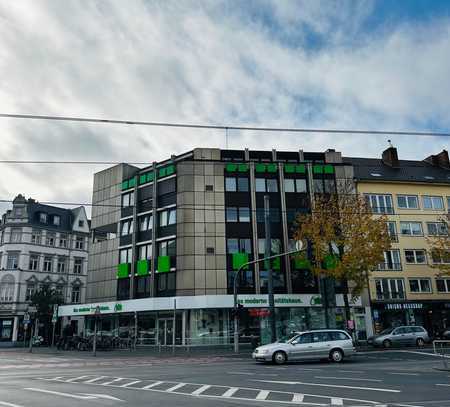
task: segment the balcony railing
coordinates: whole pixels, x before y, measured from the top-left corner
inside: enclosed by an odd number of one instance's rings
[[[371,209],[373,213],[380,214],[394,214],[394,209],[393,207],[385,206],[371,206]]]
[[[403,291],[399,291],[397,292],[377,292],[377,300],[398,300],[405,299],[405,294]]]
[[[377,270],[384,271],[401,271],[402,269],[401,263],[381,263],[377,265]]]

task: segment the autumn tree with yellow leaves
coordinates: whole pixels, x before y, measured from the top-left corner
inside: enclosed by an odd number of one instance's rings
[[[438,226],[432,235],[426,238],[430,248],[429,253],[433,261],[432,267],[438,270],[440,276],[449,276],[450,274],[450,213],[441,217],[439,220]]]
[[[368,286],[368,278],[371,271],[375,269],[378,264],[384,261],[384,251],[389,250],[391,245],[386,223],[387,219],[382,215],[373,215],[369,206],[363,196],[356,194],[348,185],[342,192],[330,195],[316,195],[312,205],[311,213],[299,215],[296,220],[295,239],[300,240],[309,246],[312,259],[309,259],[313,273],[322,279],[330,277],[341,282],[344,290],[345,316],[347,321],[351,319],[350,315],[349,296],[353,298],[359,296],[364,288]]]

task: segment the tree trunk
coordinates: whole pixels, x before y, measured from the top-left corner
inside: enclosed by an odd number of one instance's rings
[[[346,328],[348,329],[348,323],[351,319],[351,312],[348,295],[349,295],[349,291],[348,282],[349,281],[345,280],[343,282],[343,290],[344,308],[346,324]],[[355,339],[355,330],[356,326],[355,325],[355,321],[353,321],[353,328],[351,332],[353,339]]]

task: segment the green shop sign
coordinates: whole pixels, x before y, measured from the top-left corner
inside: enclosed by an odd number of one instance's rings
[[[96,309],[96,306],[83,306],[79,307],[73,308],[73,312],[76,313],[95,313]],[[101,305],[100,307],[99,305],[100,312],[112,312],[112,308],[110,306],[106,305]],[[123,305],[120,303],[116,303],[114,306],[114,312],[119,312],[123,311]]]

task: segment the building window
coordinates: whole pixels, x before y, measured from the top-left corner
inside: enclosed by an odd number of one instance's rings
[[[384,263],[380,263],[378,266],[379,271],[380,270],[401,270],[401,265],[400,254],[399,250],[390,250],[384,252]]]
[[[281,253],[282,248],[281,245],[281,240],[279,239],[271,239],[271,247],[270,254],[273,255]],[[265,240],[263,237],[262,239],[258,239],[258,253],[260,257],[264,257],[265,253]]]
[[[286,179],[284,180],[285,192],[288,193],[306,193],[307,191],[307,187],[306,180],[304,179]]]
[[[227,207],[226,210],[226,222],[237,222],[238,220],[238,208],[234,207]]]
[[[149,215],[146,215],[139,217],[139,230],[142,232],[149,230],[152,230],[153,224],[153,215],[151,214],[147,214]]]
[[[376,295],[378,300],[403,299],[405,298],[404,282],[403,279],[376,279],[375,281],[376,291]]]
[[[158,256],[176,256],[176,240],[174,239],[172,240],[164,241],[159,243],[158,246]]]
[[[439,236],[444,236],[448,235],[448,227],[446,223],[442,222],[427,222],[427,227],[428,235]]]
[[[366,199],[373,213],[388,214],[394,214],[391,195],[367,194]]]
[[[55,294],[59,297],[63,299],[64,297],[64,286],[60,285],[57,285],[55,289]]]
[[[46,245],[49,246],[55,246],[55,243],[56,237],[55,233],[47,232],[46,235]]]
[[[19,258],[19,254],[15,253],[9,253],[7,257],[7,269],[10,270],[18,269]]]
[[[449,293],[450,291],[450,279],[436,279],[436,283],[437,289],[438,292],[442,292]]]
[[[265,192],[274,193],[278,192],[278,184],[277,179],[276,179],[255,178],[255,186],[256,192]]]
[[[23,214],[23,209],[25,208],[21,207],[17,207],[15,208],[14,209],[14,215],[17,217],[21,217]]]
[[[127,220],[122,221],[121,228],[121,236],[125,236],[133,233],[133,220],[131,219]]]
[[[83,258],[75,258],[74,261],[74,268],[73,273],[76,274],[83,274]]]
[[[247,253],[251,254],[252,252],[251,243],[251,239],[247,239],[229,238],[231,239],[227,239],[227,251],[229,254],[238,253]]]
[[[66,271],[66,265],[67,261],[66,257],[60,257],[62,256],[58,257],[57,266],[57,272],[60,273],[65,273]]]
[[[163,227],[171,225],[176,224],[176,209],[174,208],[172,209],[164,210],[159,212],[159,227]]]
[[[76,236],[75,245],[75,249],[82,250],[84,249],[84,240],[85,240],[83,236]]]
[[[53,261],[52,257],[48,256],[45,256],[44,258],[43,271],[46,272],[52,272],[52,265]]]
[[[1,279],[0,284],[0,302],[3,303],[13,302],[14,292],[14,285],[15,281],[13,276],[11,275],[6,275]]]
[[[67,235],[65,234],[60,234],[59,241],[59,247],[63,248],[67,248]]]
[[[405,250],[405,257],[406,263],[413,264],[425,264],[426,262],[426,255],[425,250]]]
[[[439,250],[433,249],[431,252],[432,259],[433,263],[442,264],[450,264],[450,251],[444,250]]]
[[[130,207],[134,206],[134,192],[130,192],[132,193],[127,193],[122,195],[121,199],[122,203],[122,207]]]
[[[232,177],[226,177],[225,180],[225,191],[230,192],[236,192],[237,190],[237,183],[236,178]]]
[[[269,219],[271,223],[279,223],[280,221],[280,210],[279,208],[275,208],[271,207],[273,208],[269,208]],[[264,223],[265,221],[265,212],[264,208],[257,208],[256,211],[256,219],[258,223]]]
[[[132,249],[130,248],[126,248],[128,249],[121,249],[119,252],[119,263],[131,263],[132,261]]]
[[[47,214],[42,212],[39,215],[39,221],[42,223],[47,223]]]
[[[413,293],[422,293],[420,292],[426,293],[430,293],[432,292],[431,287],[431,280],[429,279],[410,279],[409,281],[410,291]]]
[[[422,197],[423,205],[424,210],[425,209],[438,210],[443,210],[444,208],[443,198],[440,196],[424,196]]]
[[[32,230],[31,239],[31,243],[33,244],[37,244],[37,245],[41,244],[41,237],[42,235],[40,230],[36,230],[34,229]]]
[[[226,222],[250,222],[250,209],[247,207],[238,207],[240,208],[232,207],[227,207],[226,210]]]
[[[33,284],[28,284],[26,288],[26,292],[25,299],[27,301],[31,301],[32,297],[36,291],[36,286]]]
[[[79,303],[80,301],[80,286],[73,286],[72,289],[71,298],[71,302],[74,303]]]
[[[11,230],[10,241],[12,243],[17,243],[21,242],[22,238],[22,229],[20,228],[14,228]]]
[[[152,258],[152,244],[147,244],[138,247],[139,255],[139,260],[151,260]]]
[[[226,177],[225,180],[225,191],[228,192],[248,192],[249,190],[249,182],[248,178],[242,177]]]
[[[78,223],[79,228],[80,227],[84,227],[84,220],[79,220]]]
[[[61,225],[60,224],[60,216],[56,215],[54,215],[53,218],[53,224],[57,226]]]
[[[31,254],[29,260],[29,270],[32,271],[38,271],[39,267],[39,255],[35,254]]]
[[[399,208],[406,209],[418,209],[419,207],[418,197],[415,195],[397,195],[397,204]]]
[[[400,222],[401,235],[418,236],[423,236],[422,223],[420,222],[405,222]]]
[[[397,235],[396,226],[396,222],[392,221],[388,221],[387,223],[386,221],[387,226],[388,234],[391,240],[392,241],[396,241],[398,240]]]

